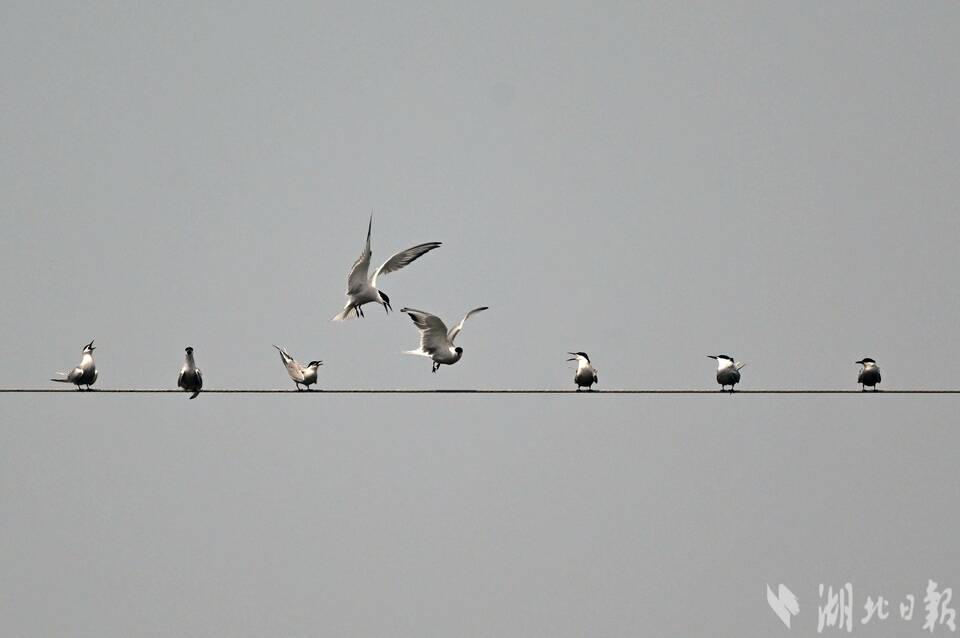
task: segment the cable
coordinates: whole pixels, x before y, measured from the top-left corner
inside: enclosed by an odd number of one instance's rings
[[[338,394],[527,394],[633,395],[646,394],[669,394],[682,395],[705,394],[709,395],[730,394],[716,389],[610,389],[578,392],[572,389],[333,389],[306,391],[279,389],[211,389],[200,392],[204,394],[298,394],[309,395]],[[736,390],[735,394],[870,394],[873,391],[863,392],[858,389],[762,389],[748,390]],[[168,393],[185,394],[181,389],[118,389],[90,389],[91,394],[153,394]],[[86,393],[87,390],[42,388],[0,388],[0,394],[15,393],[35,394],[60,393],[77,394]],[[896,389],[894,390],[877,390],[876,394],[960,394],[960,389]]]

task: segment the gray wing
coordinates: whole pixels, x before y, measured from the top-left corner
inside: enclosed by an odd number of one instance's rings
[[[488,309],[488,307],[480,307],[469,311],[459,323],[449,331],[448,338],[451,343],[453,342],[462,329],[465,322],[468,318],[475,314]]]
[[[83,378],[84,374],[83,368],[77,365],[67,376],[67,380],[74,383],[79,380]]]
[[[396,271],[408,265],[428,252],[440,246],[441,242],[428,242],[407,249],[399,252],[392,256],[378,268],[375,272],[371,282],[374,288],[377,286],[377,281],[379,276]]]
[[[408,314],[420,331],[420,349],[423,353],[431,354],[450,347],[450,343],[447,337],[447,329],[441,318],[426,312],[409,308],[402,308],[401,312]]]
[[[195,373],[197,384],[196,389],[198,390],[202,388],[203,384],[202,374],[200,369],[196,367],[196,375]]]
[[[367,282],[367,276],[372,255],[371,246],[372,215],[368,225],[368,232],[364,249],[352,267],[348,275],[348,295],[362,288]]]
[[[280,353],[281,359],[291,379],[297,382],[302,382],[304,377],[302,367],[297,361],[282,348],[278,346],[274,345]]]

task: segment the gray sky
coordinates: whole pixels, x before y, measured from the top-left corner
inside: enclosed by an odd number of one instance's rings
[[[76,364],[82,344],[96,337],[101,387],[173,387],[185,345],[192,345],[209,387],[290,387],[271,342],[285,344],[300,360],[324,359],[320,384],[327,387],[568,387],[573,381],[566,350],[587,350],[600,370],[601,387],[715,387],[709,353],[727,352],[747,362],[742,387],[855,387],[857,358],[876,357],[888,388],[958,387],[957,288],[960,6],[953,2],[792,3],[435,4],[401,7],[330,3],[125,5],[13,2],[0,6],[0,197],[1,234],[0,387],[47,387],[50,374]],[[928,578],[960,588],[954,397],[414,397],[71,396],[0,396],[0,625],[8,636],[335,635],[619,636],[640,633],[769,635],[786,631],[766,605],[764,585],[785,582],[801,599],[794,631],[816,632],[817,584],[853,583],[858,620],[866,596],[921,597]],[[427,360],[399,355],[418,343],[413,323],[371,307],[365,320],[331,324],[372,211],[374,263],[416,242],[443,241],[445,246],[382,282],[397,309],[408,304],[455,321],[472,306],[491,306],[463,329],[464,360],[431,376]],[[903,635],[922,626],[891,620],[854,629],[860,635]]]

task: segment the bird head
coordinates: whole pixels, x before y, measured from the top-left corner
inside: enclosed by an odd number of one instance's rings
[[[454,350],[458,355],[462,355],[463,352],[463,348],[458,346],[459,347],[455,347]]]
[[[93,344],[94,344],[94,340],[93,339],[90,343],[85,346],[83,352],[86,353],[92,353],[92,352],[95,348]]]
[[[188,354],[193,354],[193,347],[189,347],[189,346],[185,348],[185,352]]]
[[[388,312],[393,309],[388,295],[382,291],[377,291],[381,299],[381,303],[383,304],[385,308]]]
[[[318,360],[313,361],[309,362],[308,367],[318,367],[322,365],[322,361]]]
[[[869,364],[874,364],[876,363],[872,358],[866,357],[862,359],[854,363],[856,363],[865,366]]]
[[[581,358],[585,360],[588,364],[590,361],[588,355],[584,352],[567,352],[575,357],[567,360],[568,361],[577,361]]]

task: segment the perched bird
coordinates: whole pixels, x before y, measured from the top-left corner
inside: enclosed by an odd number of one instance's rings
[[[401,312],[408,314],[420,331],[420,347],[416,350],[408,351],[404,353],[429,357],[433,360],[432,372],[436,373],[441,364],[452,365],[461,359],[463,352],[463,348],[454,346],[454,340],[461,331],[466,320],[474,314],[488,309],[488,307],[481,307],[470,310],[457,325],[448,331],[444,323],[439,317],[423,311],[409,308],[402,308]]]
[[[872,358],[864,358],[854,363],[862,365],[863,367],[858,376],[858,381],[862,386],[862,391],[865,391],[866,386],[872,387],[873,391],[877,391],[876,385],[881,382],[881,377],[880,368]]]
[[[56,373],[62,375],[66,378],[58,379],[50,379],[55,382],[72,383],[77,386],[77,390],[81,390],[81,385],[85,385],[89,391],[91,386],[97,379],[98,373],[93,356],[94,344],[93,340],[83,348],[81,363],[69,373],[60,372]]]
[[[597,370],[592,366],[588,356],[585,352],[567,352],[575,357],[566,361],[578,361],[578,367],[574,379],[577,386],[578,393],[582,387],[586,387],[592,392],[592,385],[598,382]]]
[[[200,393],[203,383],[201,371],[196,365],[194,358],[192,346],[185,349],[185,362],[181,369],[178,378],[177,385],[185,391],[194,393],[190,397],[191,400],[196,398]]]
[[[740,380],[741,376],[739,370],[745,366],[745,363],[740,362],[736,362],[733,358],[726,355],[707,355],[708,357],[716,360],[718,364],[716,379],[718,383],[721,384],[721,391],[724,391],[726,386],[730,385],[730,393],[734,392],[734,387]]]
[[[374,302],[382,304],[388,314],[392,308],[389,296],[377,288],[378,277],[396,271],[406,266],[428,252],[440,246],[441,242],[429,242],[412,247],[397,253],[391,257],[376,270],[371,278],[368,275],[372,253],[371,246],[372,215],[371,216],[364,250],[351,269],[348,276],[347,303],[342,312],[334,317],[332,321],[342,321],[349,318],[353,312],[357,317],[364,317],[362,306],[367,303]]]
[[[295,383],[298,391],[301,390],[300,384],[303,384],[307,390],[310,390],[309,386],[316,383],[318,376],[318,367],[322,365],[322,361],[317,360],[309,362],[309,364],[305,366],[298,362],[280,346],[273,345],[279,352],[283,363],[290,377]]]

